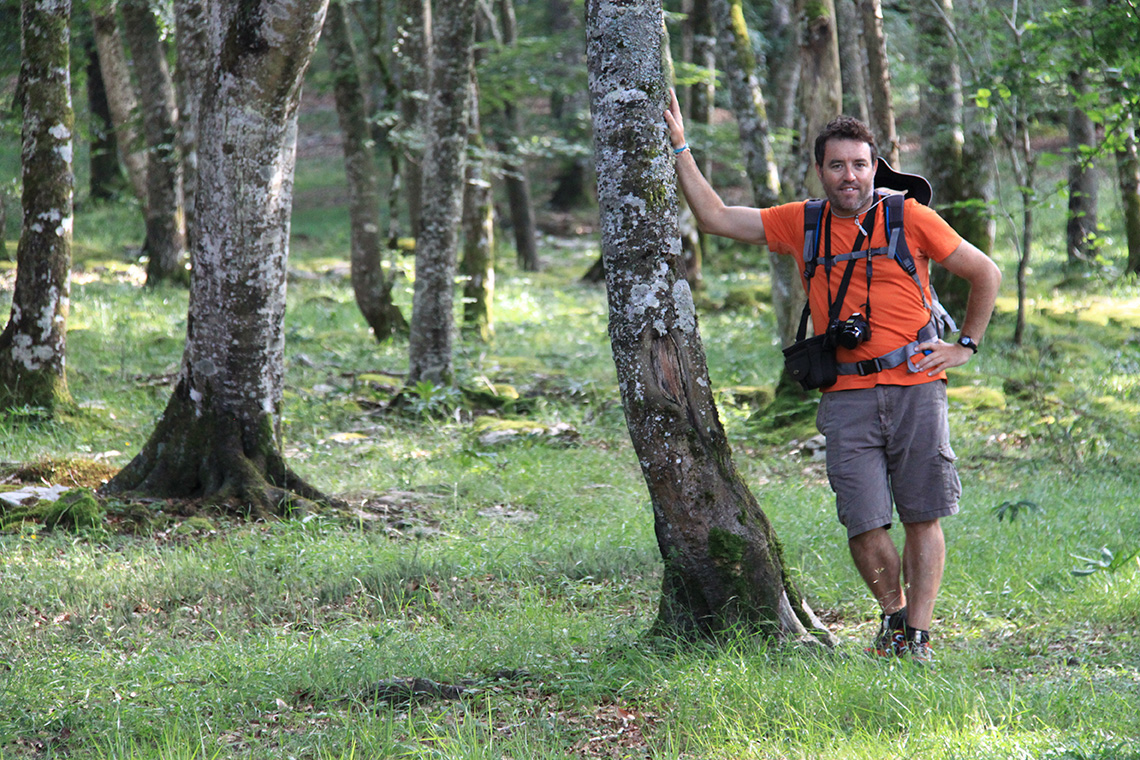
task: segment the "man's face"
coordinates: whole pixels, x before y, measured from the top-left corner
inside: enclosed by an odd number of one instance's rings
[[[866,211],[872,205],[875,164],[872,160],[870,144],[861,141],[842,139],[832,139],[826,143],[823,163],[815,167],[832,210],[843,215],[850,215]]]

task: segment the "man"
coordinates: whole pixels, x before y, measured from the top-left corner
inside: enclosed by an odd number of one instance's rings
[[[918,282],[894,261],[866,253],[887,246],[883,195],[873,186],[879,162],[873,137],[866,125],[849,117],[839,117],[824,128],[815,144],[816,171],[827,199],[819,221],[818,263],[810,282],[804,279],[816,335],[828,330],[830,310],[840,323],[857,314],[867,319],[869,330],[853,348],[835,348],[841,374],[835,383],[824,388],[816,423],[827,439],[827,471],[855,566],[881,607],[882,624],[871,651],[888,656],[906,655],[923,664],[933,660],[929,631],[946,557],[940,518],[957,513],[960,485],[948,436],[945,369],[965,364],[978,349],[991,316],[1001,280],[1001,272],[988,256],[955,233],[935,212],[911,198],[904,199],[903,232],[917,267]],[[805,202],[764,209],[726,205],[701,174],[685,140],[682,118],[675,94],[665,118],[676,157],[679,183],[701,230],[752,244],[765,245],[777,253],[800,256],[805,251]],[[970,283],[970,295],[958,342],[947,343],[923,329],[931,321],[928,264],[932,259]],[[905,541],[901,558],[888,534],[894,506],[904,527]],[[910,344],[905,361],[875,371],[879,359]],[[858,250],[863,257],[839,257]],[[850,373],[861,365],[867,374]]]

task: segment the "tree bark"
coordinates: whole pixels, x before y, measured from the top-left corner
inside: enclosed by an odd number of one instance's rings
[[[376,166],[369,122],[369,115],[355,48],[352,41],[347,9],[344,0],[331,0],[324,30],[334,81],[334,92],[339,123],[343,137],[343,148],[349,197],[350,229],[350,263],[351,279],[356,303],[377,341],[383,342],[398,330],[405,329],[407,323],[392,298],[394,279],[386,276],[383,266],[383,236],[380,226],[381,197],[379,172]]]
[[[1098,174],[1091,156],[1097,145],[1096,125],[1082,107],[1081,100],[1087,97],[1091,91],[1086,72],[1077,69],[1069,74],[1070,90],[1078,102],[1069,109],[1069,161],[1068,186],[1069,194],[1066,232],[1068,264],[1073,265],[1087,263],[1096,256],[1096,248],[1098,207]],[[1090,6],[1089,0],[1081,0],[1077,5]]]
[[[796,95],[800,78],[800,48],[799,27],[793,19],[794,0],[772,0],[769,12],[766,35],[770,48],[766,58],[768,89],[771,95],[769,112],[773,130],[792,130],[796,125],[795,117]]]
[[[843,112],[861,120],[865,123],[869,122],[868,101],[865,72],[867,65],[866,45],[856,0],[835,0],[838,24],[837,29],[840,53],[843,100]]]
[[[1128,255],[1125,273],[1140,274],[1140,156],[1138,156],[1135,129],[1130,123],[1126,128],[1122,147],[1117,152],[1118,182],[1124,216]]]
[[[831,641],[787,578],[772,527],[736,470],[712,395],[691,292],[681,270],[672,155],[665,142],[661,117],[668,100],[668,86],[662,74],[662,18],[659,0],[635,0],[621,5],[592,0],[587,3],[587,49],[602,231],[602,246],[610,308],[610,334],[627,424],[649,491],[666,575],[654,632],[680,637],[712,637],[740,630],[796,639],[806,634],[808,626],[824,640]]]
[[[209,75],[203,94],[199,124],[200,189],[186,343],[176,386],[159,423],[140,453],[103,488],[108,493],[199,499],[256,515],[280,514],[324,497],[288,468],[279,450],[284,368],[284,309],[298,108],[302,81],[324,19],[327,0],[253,0],[244,3],[212,2],[208,5]]]
[[[503,155],[502,171],[507,192],[509,209],[518,265],[522,271],[533,272],[539,271],[540,267],[537,250],[537,229],[530,182],[527,173],[525,161],[519,156],[518,141],[522,134],[522,122],[520,114],[514,103],[506,103],[503,108],[501,122],[512,134],[499,134],[495,140],[497,148]],[[513,0],[498,0],[499,16],[502,33],[502,45],[513,48],[518,45],[518,34]]]
[[[586,139],[583,116],[588,109],[585,93],[576,80],[582,66],[581,41],[581,21],[571,0],[548,0],[546,5],[548,29],[560,31],[559,40],[563,43],[554,54],[556,62],[552,74],[551,115],[561,136],[573,144]],[[548,202],[549,207],[557,211],[570,211],[588,206],[590,201],[587,191],[588,160],[575,154],[559,160],[552,179],[554,187]]]
[[[801,73],[797,131],[799,143],[795,154],[799,162],[794,177],[796,196],[822,197],[823,191],[814,168],[814,139],[822,127],[842,111],[841,77],[833,0],[814,2],[797,0],[797,19],[801,29]]]
[[[754,204],[758,207],[769,207],[778,203],[781,195],[781,185],[771,137],[765,102],[758,75],[756,61],[744,16],[741,0],[712,0],[724,68],[745,160],[746,171],[750,179]],[[805,299],[800,283],[799,268],[795,259],[769,251],[768,256],[772,288],[772,299],[781,345],[794,343],[799,315]]]
[[[65,375],[66,327],[69,300],[74,181],[72,166],[74,118],[70,92],[69,57],[71,0],[23,0],[21,7],[21,63],[18,88],[23,104],[22,150],[23,224],[17,251],[17,273],[9,319],[0,337],[0,410],[24,405],[52,410],[70,401]]]
[[[473,63],[474,25],[474,0],[447,0],[438,5],[431,93],[428,105],[427,132],[424,156],[423,216],[417,237],[413,307],[410,335],[408,385],[425,380],[440,386],[453,383],[452,333],[454,328],[453,291],[457,265],[457,230],[461,222],[464,174],[466,162],[469,85]]]
[[[868,61],[868,87],[871,96],[872,110],[872,124],[879,152],[896,168],[899,163],[899,143],[896,130],[892,91],[883,22],[881,0],[858,0],[863,21],[863,29]]]
[[[121,7],[124,34],[130,46],[139,85],[139,95],[148,157],[145,252],[149,257],[147,268],[147,284],[185,280],[185,222],[183,209],[182,170],[177,148],[176,103],[172,79],[166,61],[166,54],[149,0],[122,0]]]
[[[208,48],[207,14],[206,0],[174,0],[175,38],[177,61],[175,72],[178,107],[178,143],[181,156],[183,196],[187,250],[192,250],[194,242],[191,238],[197,228],[198,160],[198,122],[204,85],[207,79],[209,63],[204,53]]]
[[[115,14],[115,0],[110,0],[106,3],[90,3],[91,15],[100,68],[115,129],[120,161],[126,172],[134,196],[145,209],[147,201],[146,154],[144,141],[138,129],[135,116],[138,105]]]
[[[412,235],[418,237],[420,233],[423,199],[423,158],[426,130],[424,105],[430,94],[433,51],[431,3],[427,0],[399,0],[399,18],[397,32],[396,55],[400,101],[401,128],[394,137],[404,149],[401,174],[403,195],[407,200],[409,227]]]
[[[86,40],[85,49],[86,54],[87,96],[91,137],[88,150],[89,162],[89,178],[88,187],[91,198],[97,200],[110,200],[121,190],[124,178],[118,156],[118,148],[112,119],[93,38]]]
[[[463,284],[463,310],[465,330],[472,332],[485,342],[493,338],[493,302],[495,275],[493,208],[492,187],[489,180],[479,114],[478,86],[473,77],[471,85],[468,142],[470,149],[466,169],[462,221],[464,241],[460,273]]]

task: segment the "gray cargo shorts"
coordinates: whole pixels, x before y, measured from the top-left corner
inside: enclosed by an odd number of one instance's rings
[[[903,523],[923,522],[957,513],[961,487],[955,464],[956,457],[949,443],[946,385],[942,380],[911,386],[882,385],[871,388],[823,393],[817,414],[817,427],[826,439],[826,466],[830,485],[835,493],[838,516],[850,538],[876,528],[892,526],[892,504]]]

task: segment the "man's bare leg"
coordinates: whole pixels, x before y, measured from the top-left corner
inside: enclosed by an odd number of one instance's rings
[[[906,606],[908,602],[900,582],[900,558],[886,528],[877,528],[849,539],[849,547],[855,566],[866,584],[879,603],[884,614],[890,614]]]
[[[910,627],[926,631],[930,630],[934,606],[942,580],[946,553],[944,536],[939,520],[935,520],[904,525],[906,535],[902,561],[904,577],[906,581],[906,593],[909,599],[907,616]]]

